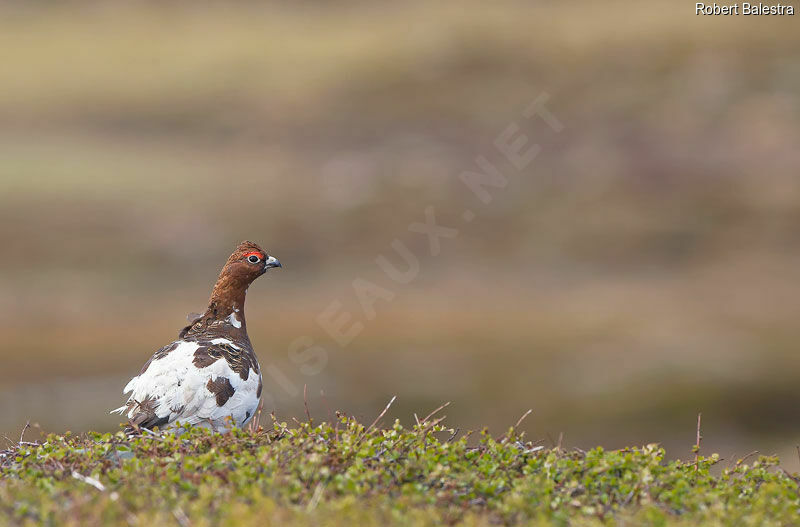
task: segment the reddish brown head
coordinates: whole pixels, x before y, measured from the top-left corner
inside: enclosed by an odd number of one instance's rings
[[[244,305],[246,292],[250,284],[269,269],[282,266],[277,259],[269,255],[254,242],[245,241],[240,243],[228,259],[219,276],[212,292],[208,307],[203,315],[190,316],[190,324],[179,333],[179,338],[194,339],[207,337],[216,335],[232,339],[240,345],[250,348],[249,339],[247,335],[244,313]]]
[[[245,241],[240,243],[228,259],[219,276],[212,292],[207,313],[217,320],[221,320],[235,312],[241,312],[240,318],[243,322],[244,299],[247,289],[254,280],[265,273],[268,269],[281,266],[280,262],[275,258],[267,254],[263,249],[253,242]]]

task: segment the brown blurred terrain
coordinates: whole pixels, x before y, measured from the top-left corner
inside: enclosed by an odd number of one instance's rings
[[[121,388],[153,351],[175,337],[189,311],[201,311],[220,266],[238,241],[252,238],[280,258],[285,267],[254,284],[248,297],[248,324],[278,416],[303,415],[303,385],[307,384],[311,414],[325,420],[336,408],[371,420],[394,394],[399,400],[389,413],[408,423],[447,400],[450,425],[502,432],[530,407],[535,411],[525,422],[529,435],[576,446],[664,443],[676,457],[689,453],[697,411],[703,411],[705,444],[725,457],[756,450],[787,455],[800,440],[800,332],[799,235],[800,207],[800,36],[795,17],[694,17],[694,3],[505,2],[388,3],[317,2],[285,3],[4,3],[0,9],[0,332],[0,432],[14,438],[28,419],[48,430],[114,429],[120,419],[106,412],[122,403]],[[530,166],[518,173],[493,148],[495,137],[514,121],[542,151]],[[510,179],[485,206],[458,179],[482,153]],[[398,238],[420,258],[420,274],[407,286],[390,282],[374,262]],[[365,329],[351,344],[341,347],[316,323],[317,316],[337,299]],[[426,236],[407,230],[432,205],[439,224],[460,229],[458,237],[441,239],[441,254],[431,257]],[[305,335],[327,351],[327,366],[310,376],[288,357],[290,344]],[[366,320],[350,285],[360,277],[393,291],[393,301],[377,300],[375,320]],[[545,91],[549,108],[567,128],[557,135],[540,121],[520,121],[523,109]],[[463,210],[474,210],[474,222],[461,220]]]

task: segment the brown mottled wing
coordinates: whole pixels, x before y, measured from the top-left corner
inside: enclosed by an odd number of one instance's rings
[[[155,412],[156,400],[150,397],[146,397],[142,402],[131,400],[127,403],[125,413],[129,413],[132,409],[135,413],[129,419],[130,426],[126,429],[129,430],[139,428],[146,428],[150,429],[157,426],[163,426],[169,422],[168,417],[158,417]],[[177,348],[180,343],[179,341],[175,341],[159,349],[144,365],[141,370],[139,375],[144,374],[150,366],[152,362],[162,359]]]
[[[226,344],[213,344],[209,342],[200,342],[200,347],[195,351],[194,356],[193,363],[197,368],[202,368],[206,367],[220,359],[224,359],[232,370],[245,382],[248,378],[251,367],[256,373],[260,372],[257,360],[253,352],[248,349],[242,349]]]
[[[155,400],[149,397],[140,402],[133,401],[128,404],[128,411],[133,409],[135,413],[129,420],[131,427],[135,429],[142,428],[152,429],[157,426],[161,427],[169,422],[168,416],[159,418],[156,414],[155,409]]]

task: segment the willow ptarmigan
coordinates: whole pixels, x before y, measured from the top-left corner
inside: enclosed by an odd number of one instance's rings
[[[227,431],[232,425],[242,426],[248,422],[257,409],[262,389],[260,369],[247,333],[244,309],[246,292],[251,283],[269,269],[282,266],[277,259],[269,255],[255,243],[245,241],[240,244],[228,259],[215,284],[205,314],[192,316],[190,324],[180,331],[178,339],[157,351],[146,363],[139,374],[125,386],[123,393],[132,392],[127,404],[111,412],[125,413],[134,428],[170,427],[176,423],[210,427],[219,431]]]

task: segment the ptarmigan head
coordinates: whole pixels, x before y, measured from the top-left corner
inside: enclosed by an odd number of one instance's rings
[[[247,286],[264,273],[271,268],[282,267],[278,259],[270,255],[254,242],[246,241],[242,241],[237,247],[228,259],[220,274],[220,280],[224,277],[230,277],[231,284]]]
[[[220,273],[212,292],[207,310],[202,318],[202,322],[196,322],[185,330],[201,331],[209,324],[217,320],[230,320],[234,328],[243,329],[245,293],[252,282],[272,268],[282,267],[278,259],[270,255],[258,245],[249,241],[241,242],[230,256]]]

